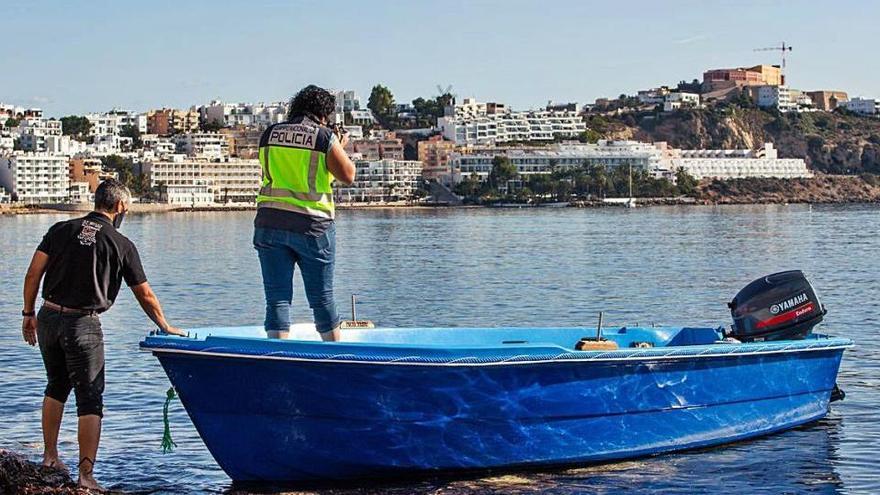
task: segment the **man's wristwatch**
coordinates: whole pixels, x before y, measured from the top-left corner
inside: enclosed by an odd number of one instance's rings
[[[26,311],[22,310],[21,315],[22,313],[22,317],[34,317],[36,314],[36,312],[32,310],[33,311]]]

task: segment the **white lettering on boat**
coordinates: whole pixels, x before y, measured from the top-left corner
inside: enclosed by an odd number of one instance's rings
[[[777,304],[772,305],[769,309],[770,313],[775,315],[788,310],[803,303],[808,301],[808,296],[804,293],[796,296]]]

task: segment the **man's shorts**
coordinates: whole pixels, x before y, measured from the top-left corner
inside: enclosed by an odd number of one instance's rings
[[[65,403],[72,388],[75,393],[78,416],[91,415],[103,416],[103,398],[105,369],[103,335],[99,317],[95,314],[86,314],[62,313],[43,307],[38,314],[37,336],[48,379],[48,383],[45,392],[46,396]]]

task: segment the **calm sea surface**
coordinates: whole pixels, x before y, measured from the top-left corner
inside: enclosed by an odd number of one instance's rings
[[[359,315],[389,326],[593,325],[601,309],[612,324],[729,324],[726,303],[741,287],[761,275],[794,267],[807,271],[829,311],[821,331],[854,339],[858,346],[845,354],[839,381],[848,396],[822,421],[789,432],[723,447],[566,471],[515,473],[487,478],[417,482],[368,489],[400,493],[541,492],[562,493],[880,493],[880,207],[751,206],[581,210],[565,209],[396,211],[343,211],[338,221],[337,300],[345,313],[349,293],[359,294]],[[231,485],[203,445],[178,401],[171,406],[172,433],[179,447],[173,454],[161,454],[162,408],[168,381],[154,357],[138,351],[137,343],[151,328],[129,291],[123,291],[113,309],[103,316],[107,356],[106,417],[96,476],[106,485],[120,490],[159,493],[228,491]],[[234,213],[182,213],[130,216],[121,230],[138,244],[148,275],[173,324],[183,327],[259,324],[262,320],[262,290],[256,253],[251,246],[252,212]],[[38,459],[41,451],[39,410],[45,379],[39,352],[20,341],[21,282],[29,258],[46,229],[66,215],[0,216],[0,446]],[[67,464],[76,465],[75,411],[71,397],[59,445]],[[310,319],[297,277],[296,320]]]

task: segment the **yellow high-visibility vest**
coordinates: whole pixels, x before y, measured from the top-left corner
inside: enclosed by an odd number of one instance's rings
[[[334,178],[327,168],[326,158],[334,137],[333,132],[308,118],[300,117],[290,122],[272,125],[264,131],[260,141],[259,158],[262,169],[262,183],[257,199],[258,208],[272,208],[286,210],[314,217],[334,219],[335,211],[331,184]]]

